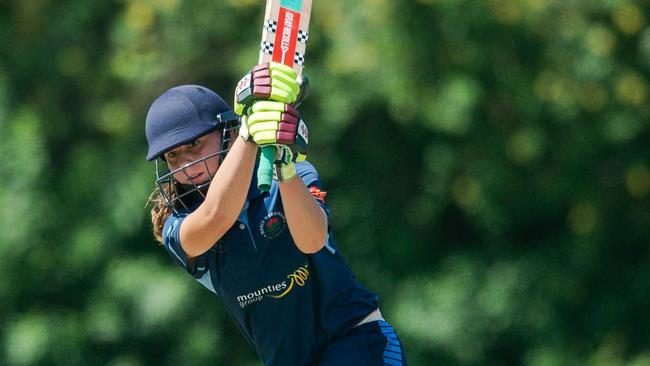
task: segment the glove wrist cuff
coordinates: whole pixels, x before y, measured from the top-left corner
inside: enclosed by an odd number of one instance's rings
[[[280,163],[276,162],[274,169],[274,174],[273,178],[280,183],[284,183],[289,181],[297,177],[297,174],[294,163]]]
[[[294,175],[288,178],[283,178],[282,180],[278,179],[278,183],[286,183],[297,178],[297,175]]]
[[[246,143],[254,143],[254,142],[251,136],[250,135],[247,137],[242,135],[238,135],[240,136],[238,137]]]

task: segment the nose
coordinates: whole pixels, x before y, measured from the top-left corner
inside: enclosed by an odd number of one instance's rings
[[[178,167],[179,171],[173,175],[178,181],[184,184],[190,183],[193,178],[197,178],[205,171],[204,167],[202,163],[197,161],[189,154],[183,154],[179,160]]]
[[[190,166],[195,161],[195,157],[191,154],[185,151],[179,154],[179,166],[186,168]]]
[[[183,171],[188,174],[191,178],[192,177],[204,171],[203,163],[198,161],[190,161],[183,165]]]

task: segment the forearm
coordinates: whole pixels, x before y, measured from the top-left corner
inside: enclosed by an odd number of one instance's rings
[[[247,195],[256,158],[257,145],[245,142],[241,139],[237,138],[212,180],[204,201],[193,213],[188,216],[181,228],[181,240],[184,249],[188,256],[197,256],[209,249],[235,222],[242,208]]]
[[[291,235],[298,249],[305,253],[314,253],[320,250],[324,246],[327,235],[327,217],[324,211],[317,203],[300,178],[297,177],[286,182],[279,183],[279,187],[285,214]]]
[[[239,215],[242,208],[248,192],[256,159],[257,149],[257,145],[253,143],[246,143],[241,138],[236,138],[235,142],[213,178],[207,193],[206,198],[200,209],[208,212],[212,211],[216,212],[220,212],[222,217],[229,219],[233,223]]]

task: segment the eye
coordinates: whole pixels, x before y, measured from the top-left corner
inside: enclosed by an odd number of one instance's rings
[[[176,158],[178,154],[174,151],[171,151],[166,154],[166,159],[169,161],[174,161]]]
[[[189,145],[192,149],[193,148],[199,145],[200,144],[200,140],[198,139],[196,140],[195,140],[189,143]]]

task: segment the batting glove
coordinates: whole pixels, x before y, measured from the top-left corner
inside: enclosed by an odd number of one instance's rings
[[[307,78],[298,76],[293,69],[285,65],[278,63],[272,62],[255,66],[253,69],[240,80],[235,91],[235,104],[234,109],[237,114],[242,115],[248,113],[249,109],[256,100],[268,100],[280,102],[287,104],[299,105],[307,96],[309,92],[309,83]]]
[[[300,114],[296,108],[290,105],[279,102],[265,101],[255,101],[251,107],[246,121],[249,133],[255,143],[259,145],[268,145],[275,144],[292,145],[296,144],[297,137],[301,120]],[[302,123],[304,131],[306,131],[306,126]]]
[[[244,115],[240,117],[239,135],[245,142],[249,142],[253,141],[252,137],[250,134],[248,126],[248,116]]]
[[[276,157],[273,168],[274,174],[274,179],[280,182],[285,182],[295,177],[296,173],[295,163],[304,161],[307,157],[308,135],[308,130],[306,125],[302,119],[300,119],[293,144],[287,145],[276,145]]]
[[[297,175],[295,163],[304,161],[306,158],[306,154],[296,152],[292,147],[285,145],[276,145],[276,159],[273,166],[273,178],[279,182],[286,182],[296,177]]]

